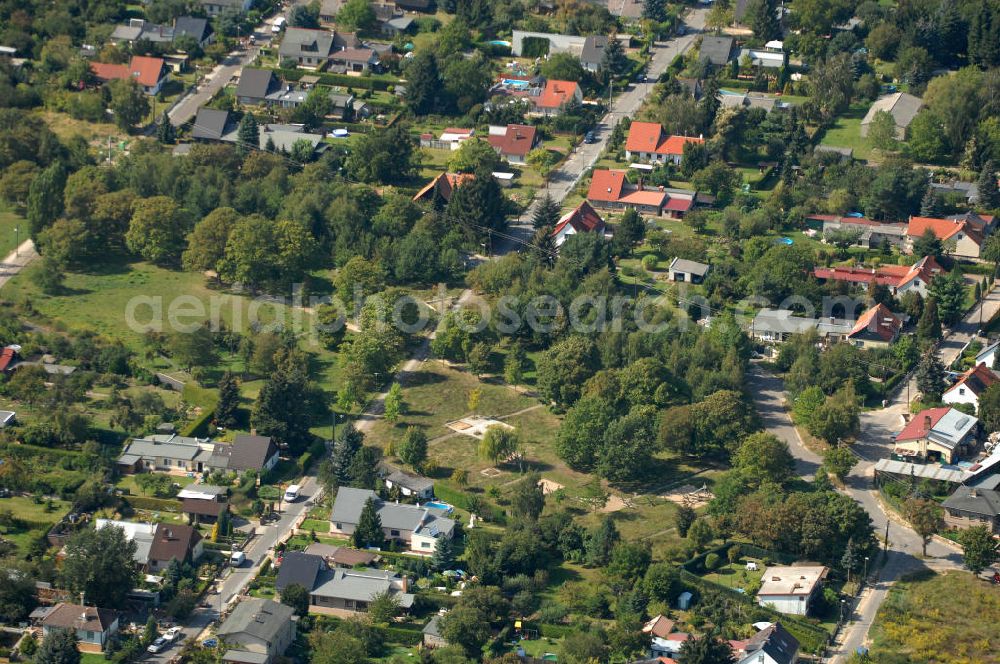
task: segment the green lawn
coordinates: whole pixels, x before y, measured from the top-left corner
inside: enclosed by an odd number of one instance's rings
[[[0,204],[0,261],[13,251],[16,245],[16,238],[19,242],[23,242],[28,237],[27,226],[23,217],[12,209],[4,205]],[[18,232],[14,233],[17,227]]]
[[[720,567],[715,571],[704,576],[705,580],[734,589],[741,589],[745,591],[754,588],[759,588],[760,582],[766,566],[759,559],[749,558],[742,558],[736,563],[728,563]],[[745,566],[748,561],[758,562],[758,571],[747,571]]]
[[[891,657],[893,662],[968,664],[1000,662],[1000,641],[996,627],[996,617],[1000,615],[1000,593],[988,583],[966,572],[955,571],[943,574],[927,573],[896,582],[880,609],[870,632],[872,661],[878,662]]]
[[[71,506],[69,502],[57,499],[36,503],[32,498],[16,497],[0,498],[0,512],[9,510],[16,519],[24,520],[32,525],[38,524],[42,527],[22,529],[0,526],[0,539],[8,540],[16,546],[21,557],[27,554],[32,542],[45,536],[50,528],[62,518],[69,510]]]
[[[848,111],[836,119],[834,123],[825,133],[821,141],[821,145],[852,148],[855,158],[868,159],[871,154],[871,147],[867,139],[860,135],[861,122],[867,112],[868,105],[857,103],[851,105]]]

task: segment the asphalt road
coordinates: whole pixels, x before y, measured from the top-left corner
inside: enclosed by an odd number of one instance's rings
[[[655,82],[677,55],[686,52],[691,46],[703,27],[707,13],[707,9],[692,9],[685,17],[686,34],[656,45],[647,72],[647,82],[633,84],[615,99],[610,110],[593,131],[596,141],[590,144],[582,143],[574,149],[570,157],[550,173],[547,186],[536,193],[535,200],[517,220],[512,220],[506,233],[515,239],[494,240],[494,253],[501,254],[523,249],[524,243],[530,243],[534,232],[530,222],[535,206],[547,193],[560,204],[578,183],[584,173],[594,165],[604,151],[615,123],[624,117],[634,117],[653,88]]]
[[[313,470],[300,481],[301,490],[299,499],[293,503],[281,503],[280,519],[257,527],[257,533],[244,550],[247,559],[240,568],[227,568],[216,584],[219,593],[204,595],[209,606],[199,606],[183,625],[184,640],[200,636],[204,630],[217,620],[233,599],[241,594],[256,574],[262,562],[272,553],[275,544],[289,534],[298,518],[321,498],[322,490],[318,484]],[[147,654],[145,661],[165,664],[175,657],[180,649],[180,641],[158,654]]]

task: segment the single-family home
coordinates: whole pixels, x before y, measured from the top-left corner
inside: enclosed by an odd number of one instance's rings
[[[409,593],[408,578],[393,571],[369,568],[355,569],[334,568],[320,573],[310,593],[310,605],[320,610],[327,609],[355,612],[365,612],[373,598],[386,593],[398,600],[401,608],[408,609],[413,605],[414,595]]]
[[[457,523],[445,516],[445,511],[435,508],[382,501],[374,491],[347,487],[339,487],[331,515],[331,534],[345,536],[353,534],[365,504],[370,498],[373,502],[381,521],[383,532],[387,540],[395,540],[407,546],[412,553],[433,554],[439,540],[452,538]]]
[[[919,458],[926,461],[939,461],[943,463],[954,463],[962,453],[968,452],[975,446],[979,428],[979,419],[948,406],[923,410],[914,416],[894,438],[894,455],[906,458]]]
[[[872,122],[879,111],[886,111],[892,116],[895,123],[895,135],[898,140],[905,139],[907,129],[920,110],[923,106],[923,101],[919,98],[904,92],[899,92],[884,96],[873,102],[865,116],[861,122],[860,133],[862,137],[867,137]]]
[[[290,27],[285,30],[278,52],[279,58],[282,62],[289,60],[295,61],[299,67],[310,69],[316,69],[329,63],[333,56],[346,49],[359,49],[362,44],[354,34],[308,28]]]
[[[605,221],[595,209],[587,201],[583,201],[575,208],[561,217],[552,232],[554,244],[557,248],[561,246],[569,236],[579,233],[597,233],[603,235],[605,230]]]
[[[412,197],[414,201],[420,201],[445,204],[449,201],[454,190],[463,183],[475,178],[475,174],[457,173],[449,173],[443,172],[437,176],[428,184]]]
[[[806,217],[807,224],[814,225],[821,224],[821,228],[824,242],[835,240],[841,241],[843,236],[853,237],[853,244],[868,249],[879,249],[885,246],[900,248],[905,246],[907,234],[907,225],[902,223],[882,222],[860,217],[820,214],[814,214]]]
[[[164,570],[175,558],[179,562],[196,562],[203,554],[203,540],[198,531],[190,526],[179,524],[126,522],[106,519],[96,519],[94,523],[96,529],[114,527],[122,529],[126,538],[136,543],[136,550],[132,558],[138,566],[150,573],[156,573]]]
[[[367,47],[360,46],[358,47],[347,47],[332,53],[329,57],[330,71],[339,71],[351,75],[361,75],[379,69],[380,61],[376,51]]]
[[[383,481],[386,489],[391,491],[393,488],[397,488],[402,496],[407,497],[413,497],[422,500],[428,500],[434,497],[434,482],[428,478],[422,476],[406,473],[400,470],[395,470],[387,475]]]
[[[44,636],[55,630],[68,630],[74,633],[77,641],[77,648],[82,652],[102,652],[119,631],[119,615],[117,611],[105,608],[98,608],[63,602],[60,602],[47,611],[39,623]]]
[[[982,349],[977,355],[975,359],[975,364],[984,364],[991,369],[997,366],[996,361],[997,352],[1000,347],[1000,341],[991,344]]]
[[[271,470],[277,463],[279,459],[279,454],[277,446],[269,436],[239,434],[236,437],[229,450],[229,459],[226,469],[232,471],[241,472],[252,470],[262,473]]]
[[[964,372],[953,385],[946,390],[942,396],[942,402],[951,405],[963,403],[973,405],[978,413],[978,399],[987,388],[1000,380],[987,364],[983,363],[978,364]]]
[[[155,44],[171,44],[174,38],[174,28],[170,26],[160,25],[138,18],[131,18],[127,24],[116,25],[109,38],[110,43],[117,45],[130,45],[137,41],[142,40]]]
[[[650,642],[650,655],[655,657],[665,655],[676,654],[676,642],[671,642],[670,637],[675,631],[675,622],[661,614],[659,614],[645,623],[642,628],[642,633],[649,636]]]
[[[96,79],[104,83],[114,80],[135,80],[147,95],[154,95],[159,93],[168,77],[168,70],[162,57],[133,56],[128,64],[118,64],[95,62],[90,62],[90,68]]]
[[[715,36],[705,35],[702,39],[699,55],[700,60],[709,64],[715,67],[721,67],[726,65],[733,59],[733,52],[734,38],[727,36]]]
[[[222,455],[215,452],[218,445],[208,440],[171,434],[154,434],[143,438],[135,438],[126,447],[116,463],[123,472],[140,472],[145,470],[171,472],[202,472],[209,469],[222,466],[224,462]]]
[[[420,135],[420,146],[426,148],[437,149],[458,150],[464,142],[472,139],[475,135],[475,130],[463,128],[449,127],[443,130],[439,137],[435,138],[432,133],[425,133]]]
[[[342,121],[351,122],[357,117],[366,117],[369,113],[367,105],[362,103],[356,107],[356,98],[352,94],[340,93],[330,93],[331,109],[331,115],[337,119]]]
[[[747,641],[730,642],[737,657],[736,664],[794,664],[798,661],[799,641],[792,635],[778,622],[762,628]]]
[[[783,50],[783,46],[774,46],[762,48],[741,48],[738,61],[742,64],[748,62],[753,66],[768,69],[782,69],[787,63],[787,55]],[[781,44],[781,42],[776,42],[776,44]]]
[[[929,184],[929,188],[933,193],[946,198],[954,196],[964,200],[967,205],[976,205],[979,201],[978,183],[974,182],[961,181],[956,179],[952,179],[944,182],[936,182],[932,180]]]
[[[948,528],[963,529],[978,526],[986,526],[993,535],[1000,535],[1000,491],[976,486],[960,485],[942,504],[944,511],[943,519]]]
[[[369,567],[378,562],[382,558],[376,553],[343,546],[336,546],[315,542],[306,547],[305,553],[322,557],[328,568],[353,568],[359,566]]]
[[[910,216],[907,230],[907,250],[912,253],[914,242],[929,232],[936,236],[942,243],[948,253],[956,256],[970,258],[979,258],[985,242],[984,228],[974,221],[967,219],[944,219],[915,216]]]
[[[693,191],[659,187],[646,189],[641,180],[635,185],[628,183],[625,170],[609,169],[598,169],[593,171],[590,187],[588,191],[587,199],[595,208],[617,210],[632,208],[643,214],[660,216],[665,213],[672,218],[682,218],[694,205],[697,193]]]
[[[177,497],[181,502],[181,510],[192,523],[214,523],[222,513],[228,511],[229,507],[228,500],[228,489],[224,487],[204,484],[190,484],[177,493]]]
[[[854,328],[855,321],[831,317],[816,318],[799,316],[792,310],[763,308],[755,315],[750,327],[750,334],[752,338],[765,343],[782,343],[795,334],[801,334],[809,330],[815,330],[825,345],[830,345],[845,340]]]
[[[581,89],[578,83],[573,81],[547,80],[537,96],[531,97],[537,112],[545,116],[553,116],[558,115],[569,105],[576,103],[582,103],[583,98]]]
[[[282,86],[280,81],[271,70],[250,68],[243,68],[236,90],[236,96],[239,104],[257,105],[265,103],[268,96],[280,90]]]
[[[326,566],[324,557],[297,551],[290,551],[283,554],[280,559],[280,564],[275,582],[275,588],[280,594],[287,586],[295,584],[303,586],[307,591],[312,590],[315,585],[317,576]]]
[[[525,164],[528,153],[537,145],[539,138],[536,128],[530,125],[518,124],[509,124],[505,126],[489,126],[487,140],[497,153],[511,163],[516,164]]]
[[[867,290],[873,285],[882,285],[888,287],[893,295],[899,296],[911,291],[919,293],[923,297],[927,297],[930,284],[935,277],[945,272],[932,256],[927,256],[911,266],[899,265],[882,265],[876,268],[850,267],[816,267],[812,273],[821,283],[828,280],[843,281],[858,285]]]
[[[238,141],[238,124],[230,111],[204,107],[200,107],[197,112],[191,131],[191,139],[203,141]]]
[[[903,320],[892,312],[885,304],[878,303],[861,314],[847,338],[848,342],[860,348],[883,348],[887,347],[896,341],[903,326]]]
[[[645,4],[643,0],[606,0],[606,7],[612,15],[623,18],[633,20],[638,19],[642,17]]]
[[[608,37],[601,35],[593,35],[585,37],[580,52],[580,60],[585,70],[592,72],[596,72],[601,68],[605,51],[608,43]]]
[[[239,664],[271,664],[282,655],[295,639],[296,625],[293,608],[267,599],[249,598],[238,603],[229,616],[216,631],[216,635],[225,642],[227,649],[223,656],[223,661]]]
[[[244,12],[249,11],[253,4],[253,0],[200,0],[201,6],[210,17],[218,15],[227,9],[233,9]]]
[[[766,568],[761,580],[761,586],[756,596],[759,605],[772,608],[778,612],[804,616],[808,614],[812,603],[829,571],[825,566],[776,566]]]
[[[710,265],[677,257],[672,259],[668,269],[668,276],[671,281],[698,284],[702,282],[710,269]]]
[[[448,643],[441,632],[440,624],[441,614],[435,614],[422,629],[422,645],[427,648],[446,647]]]
[[[669,163],[680,165],[683,159],[683,149],[686,144],[699,144],[704,143],[704,138],[673,135],[668,135],[659,123],[634,121],[630,126],[625,146],[627,159],[643,162],[664,164]]]
[[[213,31],[209,22],[206,18],[189,16],[182,16],[175,19],[174,24],[174,40],[183,37],[190,37],[196,41],[198,45],[203,47],[212,42],[214,37]]]
[[[5,373],[9,370],[13,369],[20,347],[6,346],[0,352],[0,373]]]
[[[319,18],[322,23],[335,23],[337,15],[344,4],[346,0],[322,0],[319,9]]]
[[[387,18],[378,20],[379,32],[386,37],[394,38],[409,33],[413,31],[415,22],[413,17],[398,15],[394,15]],[[390,5],[382,5],[380,6],[393,7]]]

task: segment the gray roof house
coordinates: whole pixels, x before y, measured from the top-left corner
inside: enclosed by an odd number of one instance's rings
[[[189,36],[195,39],[199,44],[203,46],[211,41],[213,36],[213,32],[208,20],[204,18],[188,16],[182,16],[175,19],[174,28],[174,39],[183,36]]]
[[[288,585],[295,584],[301,585],[311,591],[315,585],[316,579],[321,569],[325,569],[324,557],[318,556],[297,551],[285,552],[282,557],[274,587],[281,593]]]
[[[271,70],[248,68],[244,68],[237,86],[236,95],[240,104],[262,104],[269,95],[281,89],[281,83]]]
[[[580,54],[580,60],[584,68],[589,71],[594,72],[598,71],[602,62],[605,49],[608,43],[608,37],[601,35],[593,35],[586,38],[583,44]]]
[[[212,469],[233,470],[239,472],[247,470],[266,471],[274,467],[278,460],[278,450],[269,437],[239,435],[233,443],[216,443],[203,439],[179,436],[174,434],[156,434],[143,438],[132,439],[117,462],[126,472],[136,472],[141,470],[203,472]]]
[[[217,635],[223,639],[229,648],[222,657],[224,661],[245,664],[269,664],[282,655],[295,638],[296,628],[293,608],[272,601],[256,598],[250,598],[238,603],[229,616],[217,630]]]
[[[295,60],[299,66],[310,68],[317,68],[328,61],[333,54],[347,48],[356,48],[360,46],[360,42],[354,34],[336,32],[319,29],[297,28],[291,27],[286,29],[278,52],[280,61],[288,59]]]
[[[310,602],[312,606],[331,609],[361,612],[366,611],[371,600],[382,593],[398,598],[401,608],[408,609],[412,607],[415,595],[408,593],[408,579],[392,571],[369,568],[357,569],[337,568],[322,572],[310,594]]]
[[[440,625],[441,615],[434,615],[424,627],[422,630],[423,635],[422,640],[423,645],[430,648],[439,647],[444,647],[449,644],[441,632]]]
[[[796,664],[800,644],[796,638],[792,635],[778,622],[770,625],[759,631],[749,639],[738,657],[738,664]]]
[[[252,470],[261,471],[271,470],[278,461],[278,448],[269,436],[249,435],[238,435],[232,444],[229,457],[228,469],[238,471]]]
[[[362,510],[369,499],[373,500],[382,524],[383,531],[387,539],[400,541],[407,545],[412,553],[433,554],[439,538],[452,538],[457,522],[446,517],[443,510],[423,506],[400,504],[382,501],[374,491],[347,487],[339,487],[331,515],[331,533],[342,535],[351,535],[356,527]]]
[[[854,330],[854,321],[844,319],[824,318],[808,318],[795,315],[794,311],[783,309],[774,309],[764,308],[757,313],[753,320],[750,331],[752,338],[765,342],[776,343],[784,341],[793,334],[800,334],[814,328],[823,340],[829,343],[836,342],[845,338]]]
[[[191,138],[198,140],[220,141],[227,140],[235,141],[238,125],[233,120],[229,111],[203,107],[198,109],[191,132]]]
[[[898,92],[880,98],[873,103],[862,120],[860,132],[863,137],[867,137],[870,126],[876,115],[879,111],[885,111],[891,114],[896,124],[896,139],[901,140],[905,139],[906,130],[924,104],[921,99],[907,93]]]
[[[718,36],[703,36],[699,53],[700,59],[714,66],[724,66],[732,59],[733,45],[734,41],[732,37]]]
[[[216,16],[226,9],[233,8],[244,12],[249,10],[253,4],[253,0],[200,0],[201,5],[209,16]]]
[[[384,483],[387,489],[398,487],[401,494],[406,497],[414,496],[420,499],[429,499],[433,497],[434,493],[434,485],[433,481],[425,477],[406,473],[400,470],[397,470],[387,475],[384,479]]]
[[[703,280],[711,267],[707,264],[676,257],[670,262],[668,276],[671,281],[680,281],[697,284]]]
[[[261,127],[259,135],[260,149],[269,149],[269,144],[273,145],[273,149],[290,153],[297,142],[304,140],[311,144],[314,152],[321,152],[328,148],[329,144],[323,141],[323,134],[304,133],[302,125],[290,125],[268,124]]]
[[[952,495],[943,502],[945,524],[950,527],[962,529],[983,525],[987,526],[994,535],[1000,535],[1000,491],[974,486],[967,486],[963,485],[958,487]]]

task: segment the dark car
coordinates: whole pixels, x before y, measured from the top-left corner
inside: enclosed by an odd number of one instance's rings
[[[589,144],[596,143],[597,140],[595,135],[592,131],[588,131],[584,137],[584,143]]]

